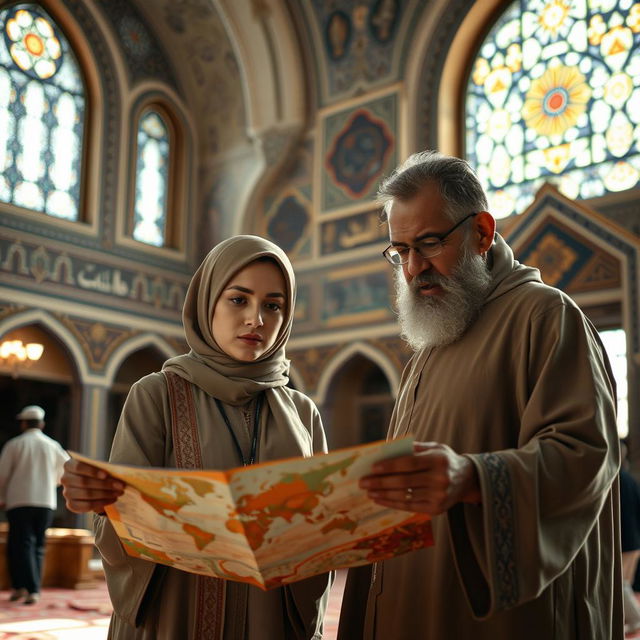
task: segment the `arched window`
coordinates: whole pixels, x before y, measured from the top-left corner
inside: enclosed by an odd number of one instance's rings
[[[80,219],[81,167],[85,113],[85,92],[80,68],[69,43],[53,20],[41,7],[31,4],[19,4],[0,11],[0,27],[2,34],[0,45],[0,201],[70,220]]]
[[[167,123],[160,111],[149,107],[141,115],[138,121],[133,231],[132,235],[137,241],[160,247],[165,246],[166,240],[168,207],[169,201],[170,131]]]
[[[491,211],[499,218],[523,211],[544,181],[553,182],[570,198],[590,198],[635,187],[640,184],[640,3],[629,0],[517,0],[511,4],[494,25],[480,47],[467,86],[466,103],[466,157],[476,169],[489,195]]]

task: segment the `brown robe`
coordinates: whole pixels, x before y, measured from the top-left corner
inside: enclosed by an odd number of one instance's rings
[[[405,370],[390,427],[391,438],[412,433],[417,441],[438,441],[468,455],[477,468],[482,497],[482,505],[458,505],[433,521],[435,546],[349,573],[338,636],[342,640],[452,640],[604,640],[623,638],[617,473],[619,458],[611,373],[597,333],[575,304],[565,294],[541,283],[537,270],[518,265],[508,247],[499,236],[491,252],[494,287],[479,316],[461,339],[451,345],[416,353]]]
[[[114,609],[108,637],[123,640],[196,640],[196,575],[128,556],[107,519],[98,515],[96,519],[96,544],[102,555],[110,595]],[[329,592],[329,578],[326,574],[266,592],[245,584],[225,582],[224,638],[230,640],[306,640],[322,638],[322,622]],[[171,432],[171,415],[165,377],[157,373],[145,377],[133,386],[125,404],[110,456],[112,462],[145,466],[176,467]],[[261,416],[258,462],[326,451],[326,442],[319,414],[314,404],[303,394],[284,387],[284,391],[297,411],[301,423],[285,425],[269,419],[269,399],[265,402]],[[228,469],[242,464],[213,398],[193,384],[203,469]],[[243,448],[248,451],[250,439],[242,408],[225,405],[226,413]]]

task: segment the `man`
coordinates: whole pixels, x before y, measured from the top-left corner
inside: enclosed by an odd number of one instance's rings
[[[16,416],[22,434],[6,442],[0,457],[0,505],[5,507],[9,524],[7,551],[8,567],[13,590],[9,600],[14,601],[24,599],[24,604],[34,604],[39,600],[46,531],[51,522],[57,501],[56,488],[60,483],[64,463],[69,457],[63,448],[54,440],[43,434],[45,412],[40,406],[31,405],[26,407]]]
[[[340,640],[447,640],[454,638],[474,640],[601,640],[623,638],[617,472],[619,461],[612,376],[598,333],[573,302],[560,291],[544,285],[537,270],[515,262],[512,251],[496,232],[480,182],[464,161],[429,151],[414,155],[380,186],[392,243],[383,253],[396,270],[397,302],[402,334],[415,351],[403,374],[388,437],[414,435],[415,454],[380,463],[362,483],[376,503],[433,515],[435,546],[350,572],[344,597],[339,634]]]

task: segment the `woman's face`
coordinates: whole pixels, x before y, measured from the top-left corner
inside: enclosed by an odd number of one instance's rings
[[[270,261],[254,261],[233,275],[221,293],[216,303],[212,320],[212,334],[217,344],[226,354],[239,361],[248,362],[257,360],[273,346],[284,320],[287,306],[285,278],[279,266]]]

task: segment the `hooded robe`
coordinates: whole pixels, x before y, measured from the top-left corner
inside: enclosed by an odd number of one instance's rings
[[[498,235],[489,255],[493,285],[479,315],[463,336],[452,344],[415,353],[404,371],[390,426],[390,438],[412,434],[416,441],[442,442],[471,459],[478,473],[482,504],[459,504],[433,519],[435,546],[350,572],[341,614],[339,640],[607,640],[623,638],[617,473],[619,458],[612,372],[595,328],[566,294],[541,282],[538,270],[519,264],[504,241]]]
[[[257,396],[263,394],[256,462],[326,452],[326,441],[319,413],[310,398],[287,387],[289,363],[283,352],[290,333],[295,299],[295,281],[289,259],[276,245],[256,236],[236,236],[217,245],[207,256],[191,280],[183,309],[183,322],[190,353],[168,360],[163,367],[165,373],[177,375],[190,383],[202,468],[224,470],[244,464],[215,400],[220,400],[246,460],[249,456]],[[107,518],[96,516],[96,544],[102,556],[109,592],[114,608],[108,638],[122,640],[305,640],[322,638],[322,623],[330,585],[327,573],[265,592],[242,582],[219,581],[220,591],[203,589],[200,576],[127,555]],[[287,300],[283,323],[273,346],[255,362],[237,362],[217,346],[210,327],[215,305],[225,285],[239,269],[260,258],[269,258],[279,264],[285,279]],[[166,375],[155,372],[134,383],[125,403],[112,446],[110,463],[175,468],[177,458],[172,435],[172,416]],[[206,578],[210,587],[216,579]]]

